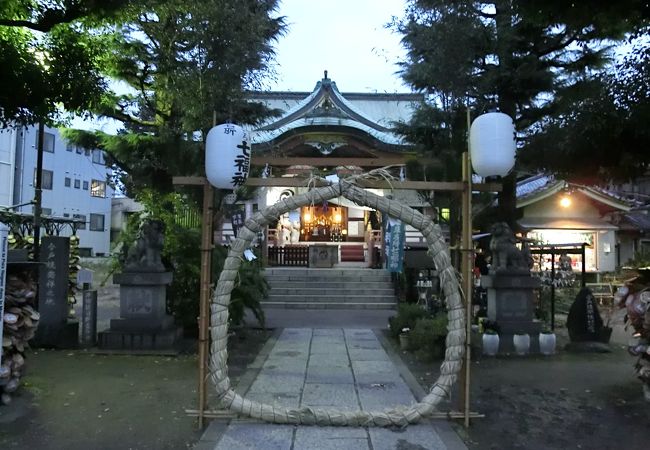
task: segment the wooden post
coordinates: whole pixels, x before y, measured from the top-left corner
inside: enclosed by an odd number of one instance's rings
[[[464,413],[464,423],[465,427],[469,427],[470,412],[470,379],[471,357],[471,330],[472,308],[473,276],[473,258],[474,254],[473,249],[472,233],[471,200],[472,191],[471,178],[471,167],[469,153],[465,151],[462,158],[462,176],[464,187],[462,195],[462,215],[463,217],[461,239],[461,257],[462,287],[465,294],[466,316],[466,329],[465,358],[463,370],[461,372],[461,394],[462,406]]]
[[[209,349],[209,310],[211,283],[211,264],[213,244],[213,230],[212,230],[214,191],[212,187],[206,180],[203,185],[202,237],[201,254],[200,291],[200,312],[198,321],[199,331],[198,353],[199,363],[199,377],[198,394],[199,398],[198,417],[198,425],[201,430],[204,424],[204,412],[207,406],[207,391],[206,387]]]

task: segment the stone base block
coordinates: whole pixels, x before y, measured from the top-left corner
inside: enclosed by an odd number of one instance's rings
[[[116,331],[136,333],[143,332],[157,332],[171,329],[174,325],[174,320],[172,316],[165,316],[156,320],[152,319],[123,318],[117,319],[111,319],[110,324],[110,331]]]
[[[79,348],[79,321],[76,319],[68,319],[64,325],[55,325],[39,324],[36,335],[30,342],[30,346],[35,347],[66,349]]]
[[[152,331],[148,332],[144,331],[123,331],[109,330],[99,333],[98,338],[98,345],[100,349],[121,350],[164,350],[173,349],[179,342],[182,337],[182,327],[173,327],[169,329],[156,332]]]
[[[541,332],[542,327],[542,323],[536,319],[532,321],[501,321],[497,322],[499,326],[499,334],[508,334],[513,335],[516,333],[526,333],[532,336],[537,335]]]

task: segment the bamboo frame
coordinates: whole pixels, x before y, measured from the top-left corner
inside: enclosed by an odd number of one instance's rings
[[[214,191],[211,185],[206,182],[203,189],[202,234],[201,254],[200,291],[199,307],[200,311],[198,320],[199,325],[198,357],[199,361],[198,388],[199,406],[198,425],[199,429],[203,429],[204,416],[202,413],[207,406],[207,391],[206,387],[207,377],[207,363],[209,352],[209,336],[208,332],[209,324],[209,310],[211,279],[211,269],[213,242],[212,229],[212,213],[214,197]]]
[[[213,196],[213,191],[205,177],[174,177],[173,181],[174,185],[204,185],[204,199],[203,208],[201,289],[199,327],[199,411],[205,411],[207,398],[206,391],[208,349],[207,351],[209,321],[206,316],[209,309],[209,297],[204,297],[204,292],[209,292],[211,286],[209,265],[204,265],[204,258],[211,260],[212,241],[206,246],[206,236],[211,239],[212,231],[212,222],[211,217],[212,199],[206,204],[206,194]],[[468,250],[472,247],[471,232],[472,228],[471,213],[471,194],[473,190],[488,192],[497,192],[501,190],[501,185],[497,183],[484,183],[471,185],[471,167],[468,153],[463,160],[463,178],[461,182],[403,182],[376,180],[358,180],[358,184],[368,187],[377,187],[413,190],[463,191],[463,249]],[[475,417],[475,413],[470,412],[469,398],[470,374],[471,298],[471,273],[472,265],[470,261],[474,253],[466,251],[463,268],[464,290],[468,299],[465,303],[466,308],[465,353],[465,360],[462,378],[462,396],[464,425],[469,427],[469,419]],[[247,184],[255,186],[277,186],[281,185],[305,186],[305,180],[297,178],[265,179],[249,178]],[[315,186],[326,186],[329,182],[316,179]],[[199,414],[199,428],[203,427],[205,415]]]

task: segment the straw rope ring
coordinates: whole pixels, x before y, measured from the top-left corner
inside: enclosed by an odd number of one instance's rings
[[[439,226],[417,211],[396,201],[368,192],[349,181],[342,180],[336,184],[313,189],[303,194],[283,199],[249,218],[231,246],[211,302],[211,339],[210,376],[213,381],[221,406],[243,416],[279,424],[303,424],[329,426],[405,426],[419,421],[431,413],[443,398],[447,398],[461,368],[465,347],[465,317],[459,285]],[[228,376],[227,357],[228,307],[244,250],[249,247],[256,236],[271,221],[290,211],[312,204],[320,204],[340,195],[358,204],[372,208],[406,223],[421,231],[426,239],[430,254],[441,277],[441,284],[447,303],[449,320],[445,356],[440,368],[440,376],[428,393],[418,404],[400,406],[383,411],[341,411],[333,409],[305,407],[291,408],[271,405],[249,400],[234,392]]]

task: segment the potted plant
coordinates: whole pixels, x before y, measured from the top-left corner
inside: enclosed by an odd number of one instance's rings
[[[482,338],[482,345],[483,355],[494,356],[498,353],[500,339],[498,333],[493,329],[485,329]]]
[[[493,356],[497,354],[499,349],[500,339],[499,334],[500,328],[496,322],[484,319],[479,322],[479,332],[482,332],[483,354],[490,356]]]
[[[517,332],[513,337],[513,342],[516,354],[520,355],[524,355],[528,354],[530,347],[530,337],[527,333],[521,332]]]
[[[540,332],[539,337],[539,341],[540,353],[544,355],[554,355],[556,348],[556,335],[552,330],[545,328]]]
[[[404,327],[399,335],[399,339],[400,345],[401,350],[408,350],[410,346],[409,344],[409,340],[410,328],[408,327]]]

